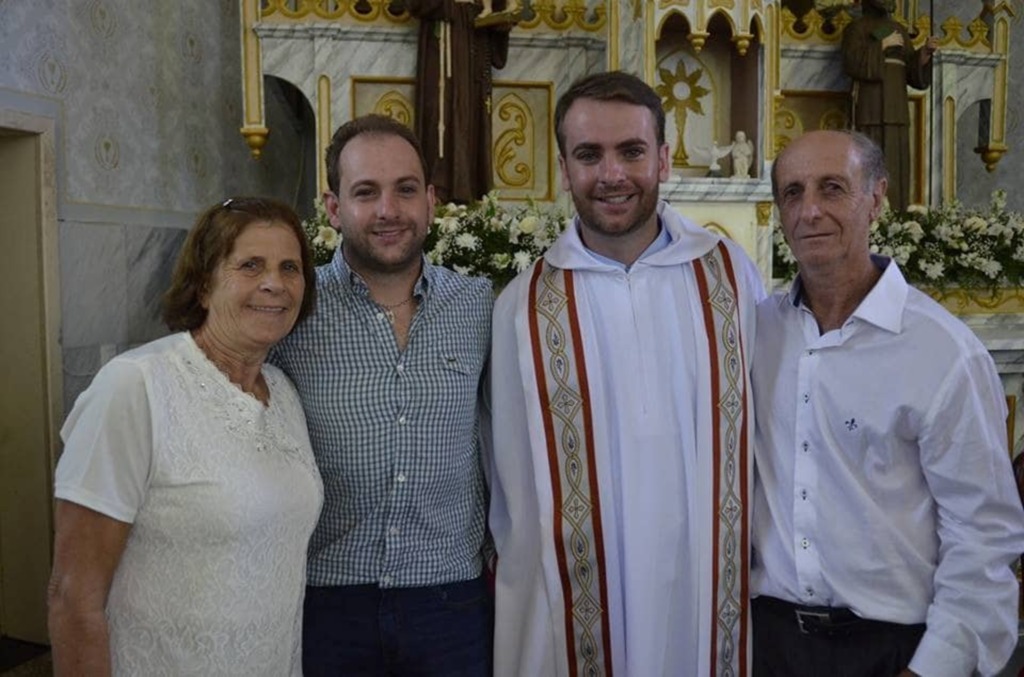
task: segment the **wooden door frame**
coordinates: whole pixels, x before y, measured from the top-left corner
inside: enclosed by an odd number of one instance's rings
[[[41,290],[42,332],[44,411],[45,458],[47,483],[43,488],[51,508],[46,517],[48,532],[47,537],[52,545],[53,528],[52,487],[53,471],[60,448],[59,429],[64,416],[63,393],[63,362],[60,341],[60,291],[57,202],[57,121],[55,117],[49,117],[11,107],[5,97],[0,97],[0,129],[21,137],[32,137],[36,150],[39,191],[35,198],[40,252],[39,270]]]

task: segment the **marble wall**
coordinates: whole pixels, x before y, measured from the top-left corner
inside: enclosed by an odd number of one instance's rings
[[[167,333],[159,319],[159,299],[167,284],[176,254],[198,212],[232,194],[265,194],[291,202],[296,191],[294,177],[300,174],[299,130],[289,122],[294,116],[282,100],[268,95],[267,113],[274,129],[263,161],[253,161],[239,132],[241,100],[238,0],[201,3],[131,3],[118,0],[45,0],[0,2],[0,40],[5,54],[0,63],[0,110],[52,114],[57,128],[57,212],[59,223],[59,263],[65,407],[69,406],[103,362],[117,352]]]
[[[1011,16],[1010,55],[1007,121],[1007,144],[1011,148],[992,172],[988,172],[973,149],[977,146],[979,106],[973,106],[960,117],[957,127],[958,153],[956,184],[958,197],[966,204],[980,206],[988,203],[992,191],[1003,188],[1007,193],[1008,208],[1024,212],[1024,191],[1019,190],[1020,178],[1024,173],[1024,111],[1019,104],[1024,98],[1024,0],[1009,0],[1015,15]],[[954,15],[960,18],[966,23],[977,15],[982,4],[982,0],[934,0],[935,15],[941,20]],[[922,11],[928,3],[922,3]]]

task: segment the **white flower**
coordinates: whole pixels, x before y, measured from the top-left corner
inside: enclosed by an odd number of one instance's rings
[[[443,235],[447,235],[457,233],[460,227],[459,220],[453,216],[445,216],[434,220],[437,224],[439,232]]]
[[[977,265],[981,272],[991,279],[996,279],[1002,271],[1002,265],[997,261],[989,259],[983,259],[978,261]]]
[[[513,266],[517,272],[521,272],[529,267],[533,262],[533,258],[529,253],[522,251],[517,251],[513,257]]]
[[[480,244],[480,239],[471,233],[461,233],[455,237],[455,244],[459,247],[463,249],[472,251],[478,249]]]
[[[988,227],[987,221],[983,218],[975,215],[976,216],[970,216],[963,224],[965,230],[975,232],[984,232]]]
[[[319,228],[316,236],[313,240],[313,244],[322,246],[329,250],[335,250],[338,244],[340,238],[338,233],[333,227],[327,226],[323,226]]]
[[[512,256],[506,252],[499,252],[501,253],[496,253],[491,256],[491,263],[497,268],[501,269],[508,268],[512,262]]]
[[[919,222],[911,220],[905,223],[904,226],[911,239],[916,243],[920,242],[924,235],[924,231]]]
[[[991,194],[991,206],[993,210],[998,211],[1004,210],[1006,206],[1006,190],[998,189]]]
[[[925,215],[928,214],[929,209],[925,206],[920,204],[912,204],[907,207],[907,212],[913,214]]]
[[[467,276],[471,274],[470,268],[465,266],[459,265],[454,265],[453,268],[454,271],[462,275],[466,275]]]
[[[518,222],[518,230],[523,233],[528,235],[535,232],[540,224],[540,220],[537,216],[531,215],[527,215]]]
[[[919,262],[919,266],[927,278],[934,280],[940,279],[944,272],[944,265],[940,262],[927,262],[923,260]]]

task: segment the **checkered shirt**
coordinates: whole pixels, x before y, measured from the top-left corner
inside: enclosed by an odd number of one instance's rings
[[[292,378],[300,394],[325,491],[323,510],[309,545],[308,584],[315,586],[377,584],[385,588],[435,585],[474,578],[481,572],[486,496],[478,442],[481,378],[489,350],[493,296],[489,282],[423,263],[423,273],[413,290],[419,301],[404,351],[399,350],[389,320],[380,307],[371,301],[365,282],[348,268],[340,250],[331,263],[317,268],[317,310],[272,351],[270,359]]]

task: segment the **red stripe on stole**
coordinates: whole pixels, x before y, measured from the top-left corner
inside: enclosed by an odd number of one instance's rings
[[[556,480],[560,476],[558,468],[557,450],[547,382],[543,364],[543,354],[536,307],[537,299],[536,288],[544,266],[543,259],[538,259],[530,283],[528,301],[528,315],[535,376],[538,386],[538,397],[543,420],[553,498],[553,504],[556,508],[553,517],[555,551],[563,593],[564,615],[568,669],[571,675],[578,674],[577,660],[574,641],[571,587],[564,549],[560,546],[564,541],[562,523],[559,514],[563,499],[560,483]]]
[[[712,449],[713,482],[712,549],[712,586],[710,660],[710,677],[715,677],[717,664],[718,604],[718,590],[719,528],[718,509],[720,498],[720,458],[721,452],[719,403],[720,393],[719,376],[715,367],[718,363],[718,347],[712,310],[708,298],[708,286],[702,259],[695,259],[694,270],[699,290],[706,334],[709,348],[709,371],[711,375]]]
[[[592,410],[590,405],[589,382],[576,303],[574,279],[570,271],[564,271],[569,309],[570,330],[572,334],[583,408],[584,431],[588,456],[588,476],[592,508],[596,558],[598,571],[594,572],[598,577],[601,611],[601,625],[602,639],[605,661],[605,676],[612,677],[612,659],[605,552],[603,533],[603,527],[594,438]]]
[[[737,337],[740,356],[740,376],[743,387],[741,391],[742,423],[740,434],[740,448],[738,461],[740,477],[741,521],[740,546],[741,550],[741,562],[740,631],[738,651],[739,655],[739,673],[741,677],[747,674],[747,649],[749,582],[749,555],[748,454],[747,431],[748,427],[746,364],[742,338],[743,330],[741,323],[740,288],[737,284],[734,268],[727,248],[720,242],[723,257],[724,267],[736,301]]]

